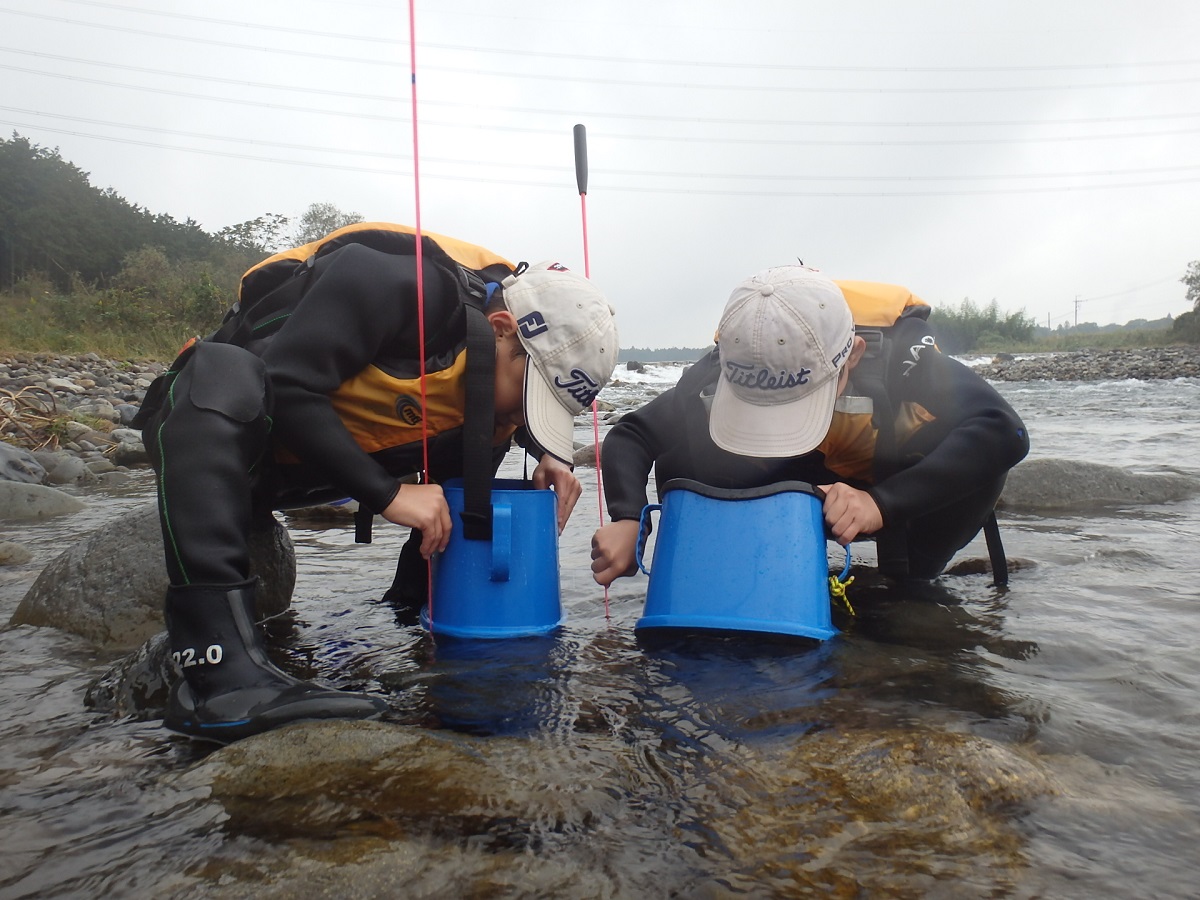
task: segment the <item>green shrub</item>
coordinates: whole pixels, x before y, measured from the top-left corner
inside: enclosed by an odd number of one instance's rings
[[[941,349],[948,354],[960,354],[992,347],[1004,349],[1031,342],[1036,328],[1035,322],[1022,311],[1010,314],[1002,313],[995,300],[982,309],[968,298],[964,298],[957,308],[933,308],[929,321]]]
[[[1200,343],[1200,313],[1189,311],[1182,314],[1175,319],[1171,331],[1171,335],[1173,339],[1190,343]]]

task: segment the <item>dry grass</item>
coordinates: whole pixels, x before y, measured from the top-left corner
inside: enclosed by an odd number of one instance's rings
[[[0,439],[31,450],[51,449],[57,451],[65,436],[66,425],[74,418],[59,411],[54,396],[43,388],[26,386],[16,391],[0,388]]]

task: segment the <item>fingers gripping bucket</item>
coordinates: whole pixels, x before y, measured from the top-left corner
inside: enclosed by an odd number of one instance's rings
[[[812,485],[795,481],[742,490],[717,489],[688,479],[672,479],[663,486],[660,523],[643,614],[635,626],[637,630],[667,628],[732,630],[788,635],[824,640],[833,636],[825,530],[821,501]],[[655,507],[649,505],[643,513],[643,521]]]
[[[558,552],[557,503],[554,491],[532,488],[526,481],[495,479],[491,489],[492,538],[480,541],[464,537],[461,516],[464,506],[464,488],[461,479],[451,479],[442,486],[455,526],[445,551],[434,557],[432,610],[422,610],[421,622],[432,633],[464,638],[507,638],[546,634],[562,622]]]

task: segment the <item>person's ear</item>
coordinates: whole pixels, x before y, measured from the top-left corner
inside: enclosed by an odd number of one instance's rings
[[[866,348],[866,342],[862,337],[856,334],[853,339],[852,346],[844,368],[848,371],[853,369],[865,352]]]
[[[495,335],[498,340],[503,339],[516,333],[517,325],[515,317],[512,313],[506,310],[497,310],[487,314],[487,318],[493,329]]]

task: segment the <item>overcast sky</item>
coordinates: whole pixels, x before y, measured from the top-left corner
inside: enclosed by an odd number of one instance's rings
[[[735,283],[762,268],[801,259],[834,277],[900,283],[935,305],[997,302],[1004,311],[1024,310],[1041,325],[1156,318],[1189,310],[1179,278],[1200,252],[1200,4],[1194,0],[822,0],[605,0],[591,3],[542,0],[416,0],[417,181],[414,177],[409,7],[405,0],[208,0],[0,0],[0,127],[51,148],[129,201],[213,231],[271,212],[296,217],[317,201],[372,219],[414,223],[418,186],[422,227],[483,245],[513,261],[551,259],[584,270],[583,210],[575,179],[572,127],[586,125],[590,166],[586,213],[590,273],[618,310],[622,346],[704,346]]]

